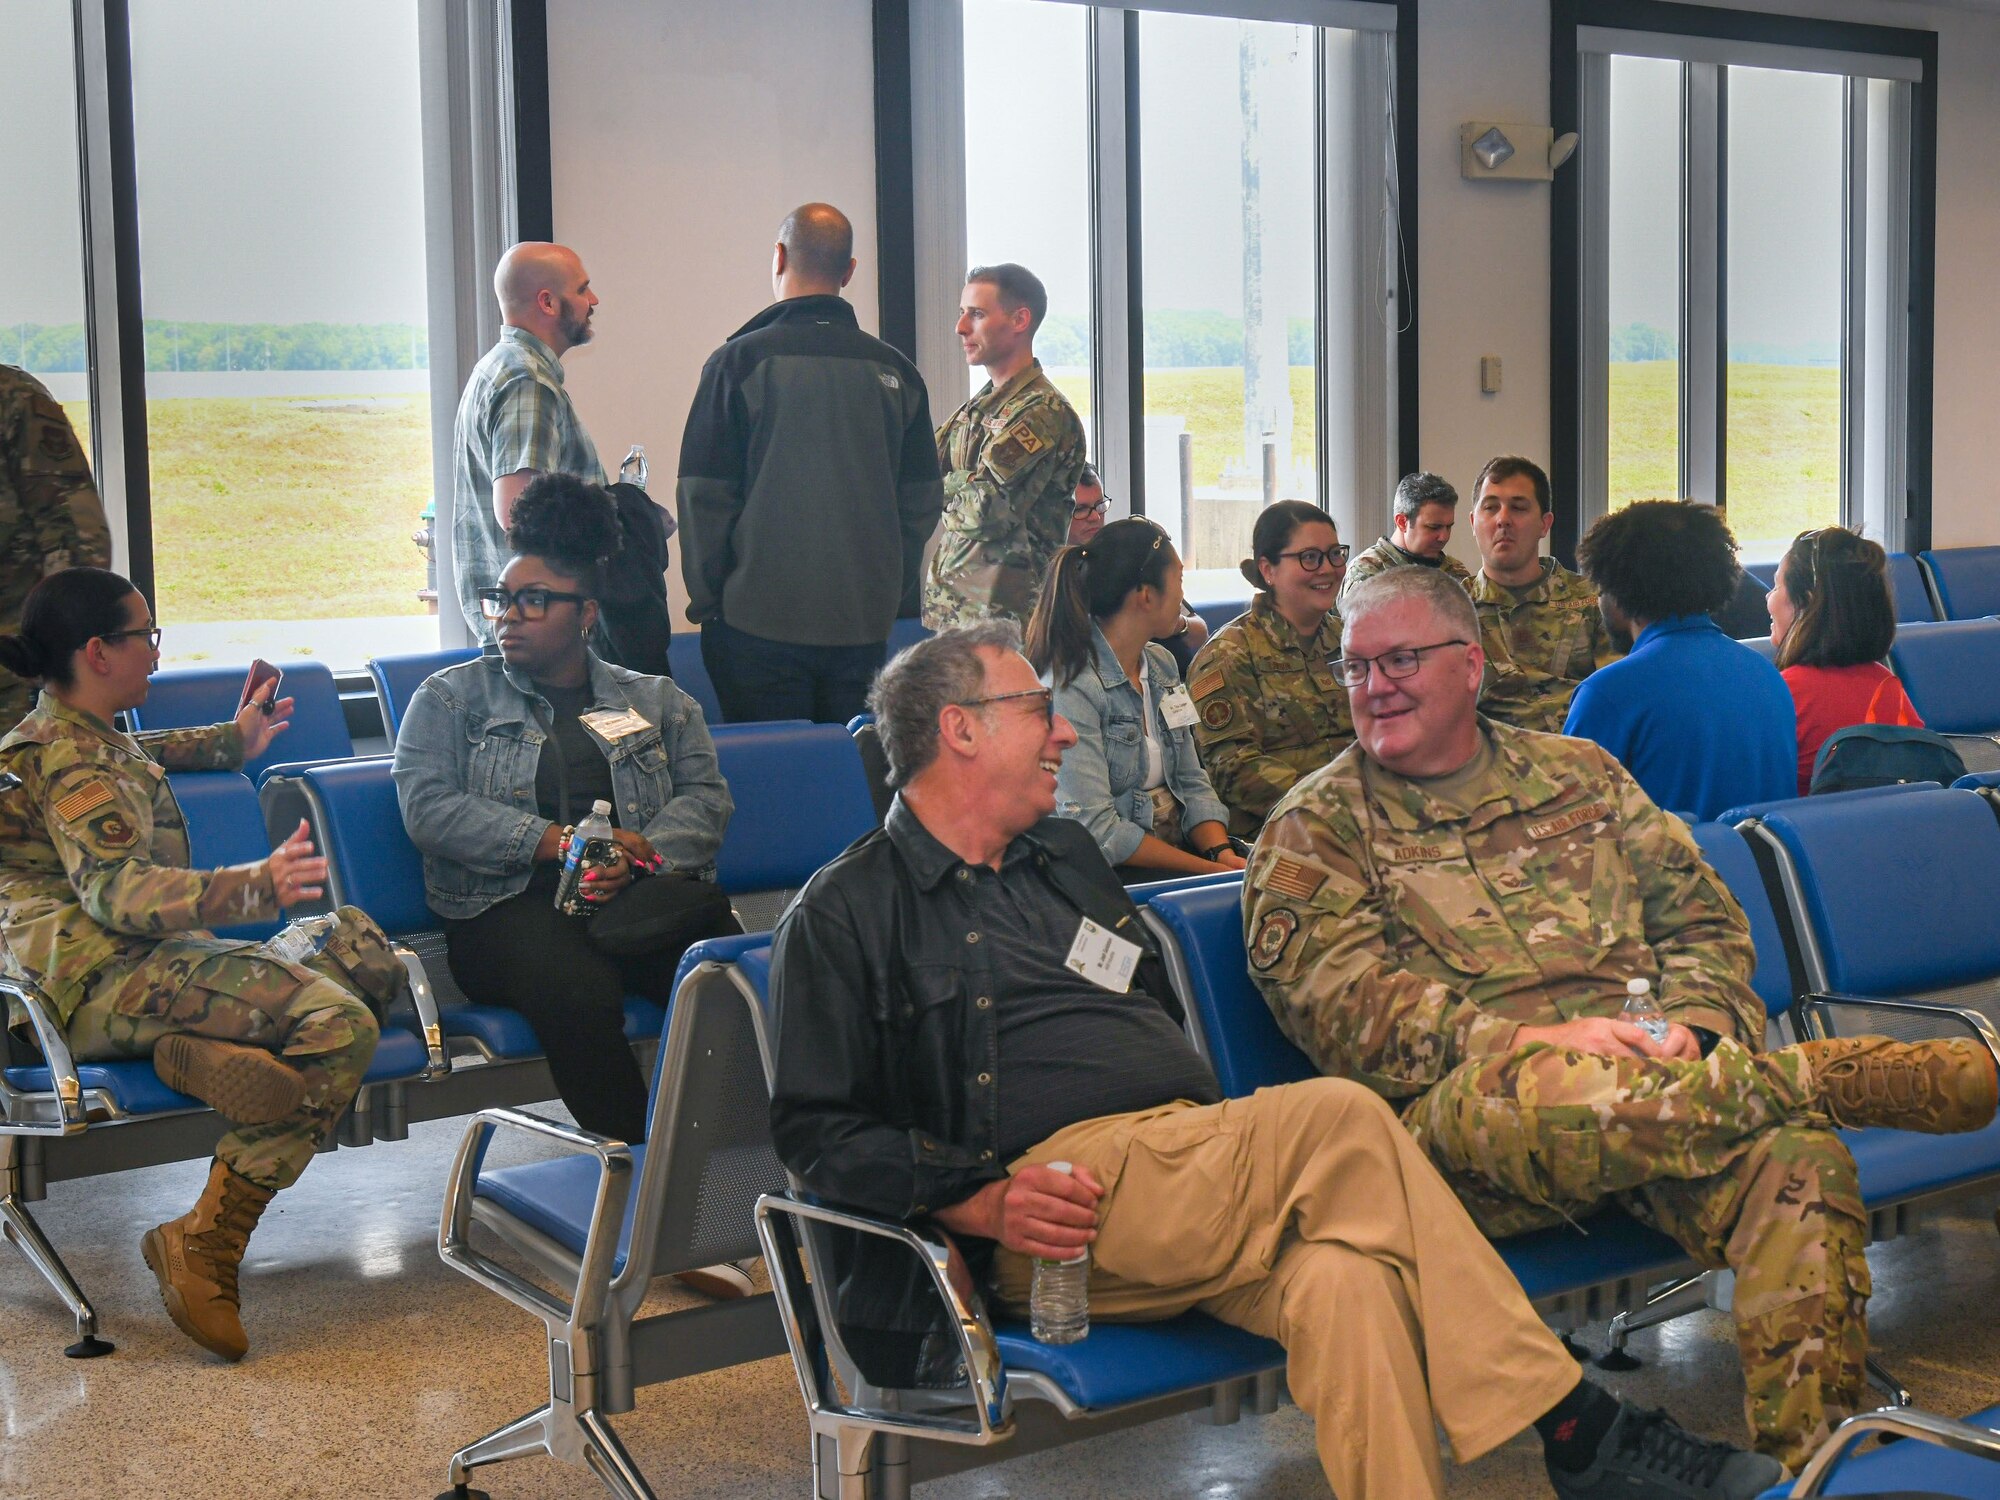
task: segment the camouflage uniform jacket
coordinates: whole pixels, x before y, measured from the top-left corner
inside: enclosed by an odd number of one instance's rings
[[[1762,1050],[1765,1012],[1748,983],[1755,961],[1746,916],[1701,857],[1683,823],[1657,808],[1616,760],[1592,742],[1522,731],[1480,719],[1495,752],[1490,771],[1454,802],[1476,809],[1469,815],[1373,762],[1358,744],[1298,785],[1274,810],[1249,863],[1244,892],[1246,940],[1252,976],[1286,1033],[1324,1072],[1360,1081],[1392,1100],[1421,1094],[1466,1060],[1511,1050],[1519,1027],[1620,1013],[1627,978],[1648,977],[1667,1017]]]
[[[1230,810],[1229,832],[1254,839],[1271,808],[1302,776],[1327,764],[1354,739],[1348,696],[1328,664],[1339,653],[1342,627],[1338,612],[1330,611],[1311,639],[1302,642],[1295,627],[1280,614],[1268,593],[1258,592],[1246,612],[1220,630],[1199,652],[1190,668],[1190,690],[1200,716],[1194,727],[1196,744],[1215,791]]]
[[[26,593],[45,575],[75,565],[109,567],[111,550],[108,524],[82,449],[62,408],[40,382],[20,368],[0,364],[0,632],[15,632]],[[9,728],[28,712],[33,700],[32,687],[0,668],[0,711],[11,709],[0,728]]]
[[[35,710],[0,742],[0,769],[18,774],[23,786],[0,795],[0,928],[5,944],[0,971],[42,987],[65,1024],[100,970],[145,959],[166,937],[204,936],[207,927],[271,919],[280,915],[264,864],[193,871],[187,827],[164,774],[169,770],[228,770],[242,765],[242,740],[233,723],[130,737],[44,691]]]
[[[1362,580],[1391,569],[1406,566],[1435,566],[1470,590],[1472,585],[1471,573],[1463,563],[1447,552],[1436,562],[1405,551],[1386,535],[1353,557],[1348,564],[1340,592],[1342,599]]]
[[[1518,599],[1514,590],[1491,581],[1482,570],[1468,585],[1478,613],[1488,666],[1480,700],[1481,711],[1505,724],[1560,735],[1576,685],[1619,655],[1602,620],[1596,590],[1580,576],[1545,557],[1540,581]]]
[[[1085,436],[1076,412],[1034,361],[1000,389],[989,382],[938,429],[937,444],[945,498],[941,532],[923,592],[922,617],[926,627],[939,630],[995,616],[1027,621],[1037,601],[1047,568],[1068,536],[1075,486],[1084,462]]]

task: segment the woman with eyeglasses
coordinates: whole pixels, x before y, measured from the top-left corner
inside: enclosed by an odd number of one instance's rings
[[[1824,742],[1838,730],[1855,724],[1924,725],[1897,677],[1884,662],[1896,634],[1896,618],[1882,546],[1842,527],[1827,527],[1800,533],[1782,560],[1767,600],[1778,669],[1792,692],[1797,718],[1799,795],[1809,792],[1815,761]]]
[[[161,639],[146,600],[125,577],[103,569],[76,566],[44,577],[25,599],[18,633],[0,637],[0,665],[42,685],[36,708],[0,742],[0,932],[8,974],[35,987],[76,1062],[148,1057],[164,1083],[210,1105],[234,1127],[217,1142],[206,1189],[188,1214],[147,1231],[140,1244],[171,1319],[193,1342],[232,1362],[249,1348],[240,1317],[239,1272],[249,1236],[272,1197],[296,1179],[331,1133],[360,1086],[378,1040],[377,1012],[405,998],[408,977],[377,927],[353,907],[338,912],[338,939],[302,964],[281,959],[256,942],[216,937],[207,929],[277,919],[283,907],[320,895],[327,862],[315,854],[304,824],[265,859],[222,869],[194,870],[186,824],[166,771],[236,771],[286,729],[293,703],[270,690],[219,725],[131,736],[115,727],[116,716],[145,702]],[[7,1023],[28,1027],[29,1017],[15,1010]]]
[[[1077,482],[1068,540],[1072,545],[1088,545],[1103,527],[1110,502],[1094,467],[1086,464]],[[1177,668],[1185,679],[1193,658],[1209,638],[1207,622],[1191,611],[1183,600],[1179,618],[1172,630],[1154,639],[1173,655]]]
[[[1166,533],[1152,521],[1132,517],[1105,525],[1087,546],[1066,546],[1056,555],[1026,635],[1026,655],[1054,692],[1054,709],[1074,726],[1079,742],[1064,754],[1057,775],[1058,814],[1084,823],[1105,855],[1129,882],[1242,868],[1244,860],[1227,832],[1227,814],[1202,769],[1191,732],[1196,714],[1170,653],[1153,638],[1171,630],[1180,613],[1182,565]]]
[[[647,1088],[624,1032],[624,998],[633,993],[666,1004],[680,954],[698,939],[740,931],[714,878],[714,863],[733,805],[698,704],[670,680],[608,665],[591,650],[604,562],[619,540],[612,503],[601,489],[546,475],[529,484],[517,501],[507,539],[512,554],[497,583],[477,596],[495,631],[497,650],[431,676],[416,693],[397,737],[393,769],[406,829],[423,854],[427,902],[444,920],[450,973],[470,1000],[514,1010],[526,1018],[542,1046],[562,1100],[585,1129],[634,1144],[645,1139]],[[565,915],[554,904],[569,829],[598,801],[610,803],[616,848],[612,864],[581,877],[590,915]]]
[[[1330,516],[1317,506],[1290,499],[1268,506],[1259,516],[1252,535],[1253,557],[1240,566],[1255,592],[1249,611],[1222,628],[1196,657],[1188,675],[1198,719],[1193,732],[1211,782],[1229,810],[1229,832],[1253,840],[1276,803],[1302,776],[1328,763],[1355,739],[1347,697],[1329,664],[1340,655],[1341,623],[1336,607],[1349,555]]]

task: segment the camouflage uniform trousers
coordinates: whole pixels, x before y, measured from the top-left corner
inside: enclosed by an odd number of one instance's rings
[[[1735,1271],[1734,1313],[1746,1390],[1746,1415],[1757,1446],[1796,1471],[1841,1420],[1866,1405],[1867,1220],[1851,1155],[1815,1106],[1810,1067],[1793,1049],[1757,1054],[1726,1039],[1705,1060],[1679,1061],[1601,1057],[1537,1043],[1461,1065],[1408,1108],[1404,1120],[1485,1232],[1496,1237],[1579,1218],[1613,1200],[1675,1239],[1702,1267]]]
[[[219,1141],[215,1155],[240,1176],[277,1191],[293,1183],[332,1131],[360,1086],[379,1039],[378,1021],[368,1002],[347,987],[355,982],[330,948],[301,966],[277,961],[257,946],[199,939],[165,941],[144,961],[98,975],[68,1024],[68,1040],[79,1061],[149,1056],[158,1040],[180,1032],[268,1048],[284,1057],[306,1079],[305,1099],[294,1115],[264,1125],[234,1128]]]

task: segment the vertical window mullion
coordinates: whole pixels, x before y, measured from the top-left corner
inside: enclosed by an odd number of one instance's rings
[[[1143,449],[1137,435],[1144,410],[1137,383],[1143,379],[1136,267],[1140,248],[1137,214],[1135,77],[1126,11],[1097,7],[1090,14],[1091,292],[1091,363],[1097,467],[1108,493],[1126,500],[1131,514],[1144,514]]]
[[[1851,78],[1846,81],[1843,135],[1843,164],[1840,404],[1841,449],[1839,518],[1843,526],[1861,526],[1867,508],[1868,474],[1868,424],[1866,418],[1869,260],[1868,251],[1868,84],[1866,79]]]
[[[1579,536],[1609,508],[1610,172],[1610,57],[1606,54],[1579,55],[1578,127],[1583,147],[1579,153],[1581,258],[1577,359],[1579,419],[1577,464],[1578,530]]]
[[[1723,162],[1723,70],[1715,64],[1686,64],[1683,98],[1683,232],[1680,348],[1681,488],[1685,497],[1715,504],[1724,499],[1723,459],[1726,392],[1725,294],[1723,284],[1726,214]]]

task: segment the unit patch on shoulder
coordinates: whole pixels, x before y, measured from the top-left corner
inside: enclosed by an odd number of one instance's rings
[[[112,802],[114,794],[108,782],[100,779],[93,779],[82,784],[55,801],[52,809],[63,822],[73,822],[87,814]]]
[[[1612,809],[1608,801],[1599,799],[1565,811],[1551,818],[1526,824],[1526,831],[1531,838],[1539,841],[1560,835],[1588,823],[1608,817]]]
[[[1207,697],[1222,690],[1226,685],[1226,676],[1220,669],[1212,669],[1195,678],[1189,685],[1190,694],[1198,699]]]
[[[1259,882],[1260,888],[1302,902],[1310,902],[1326,882],[1326,874],[1292,855],[1280,853],[1272,859]]]
[[[123,849],[131,847],[137,840],[137,834],[131,823],[116,811],[103,814],[91,826],[91,831],[97,843],[106,848]]]
[[[1250,946],[1248,955],[1251,966],[1261,972],[1269,970],[1278,962],[1298,928],[1298,917],[1292,910],[1280,907],[1268,911],[1261,920]]]
[[[1229,726],[1234,718],[1234,706],[1227,698],[1215,698],[1205,703],[1201,710],[1201,718],[1205,726],[1213,730],[1222,730]]]

